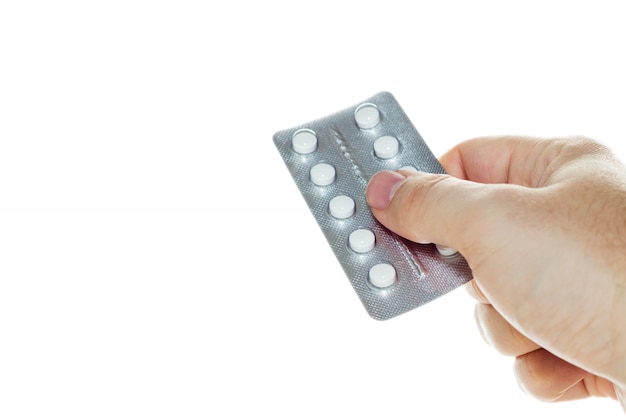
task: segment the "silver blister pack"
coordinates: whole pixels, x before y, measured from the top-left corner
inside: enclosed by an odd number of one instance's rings
[[[374,218],[365,199],[366,186],[370,178],[378,171],[405,169],[436,173],[445,172],[392,94],[382,92],[354,106],[306,124],[277,132],[274,136],[274,142],[296,184],[365,308],[373,319],[386,320],[422,305],[458,287],[471,279],[471,272],[464,258],[456,252],[433,245],[416,244],[389,231]]]

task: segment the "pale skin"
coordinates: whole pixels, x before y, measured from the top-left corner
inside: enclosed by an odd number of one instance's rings
[[[487,137],[460,143],[439,159],[449,175],[384,171],[375,175],[368,186],[367,200],[376,218],[394,232],[419,243],[438,243],[458,250],[468,260],[474,279],[466,286],[477,301],[475,315],[482,337],[498,351],[515,358],[514,373],[522,389],[541,400],[556,401],[596,397],[608,397],[619,400],[626,411],[626,167],[605,147],[587,138],[542,139],[522,137]]]

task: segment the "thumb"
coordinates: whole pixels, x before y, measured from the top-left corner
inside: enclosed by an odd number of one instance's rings
[[[479,245],[495,246],[499,244],[488,238],[505,238],[501,229],[505,229],[510,205],[507,201],[524,201],[519,195],[511,200],[510,185],[482,184],[455,178],[448,175],[419,172],[405,172],[381,171],[373,176],[369,182],[366,194],[367,201],[375,217],[390,230],[410,240],[420,243],[437,243],[456,249],[467,257]],[[523,192],[523,187],[515,187],[515,192]]]

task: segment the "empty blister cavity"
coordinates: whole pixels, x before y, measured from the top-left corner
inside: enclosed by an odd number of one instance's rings
[[[386,135],[377,139],[374,143],[374,152],[376,156],[382,159],[389,159],[394,157],[398,154],[400,147],[398,139],[390,135]]]
[[[295,132],[292,137],[292,145],[293,149],[296,153],[303,154],[309,154],[313,152],[317,149],[317,138],[316,134],[312,130],[306,129],[302,129]]]
[[[375,235],[371,230],[367,229],[359,229],[354,231],[350,234],[348,243],[350,248],[354,251],[358,253],[366,253],[374,249],[375,245]]]
[[[373,266],[369,271],[369,280],[370,284],[377,288],[383,289],[392,286],[396,281],[396,272],[395,268],[391,265],[387,263],[380,263]]]
[[[353,199],[345,195],[341,195],[333,198],[329,203],[329,211],[331,215],[335,218],[340,219],[345,219],[351,217],[355,212],[355,203]]]
[[[310,175],[311,180],[315,185],[322,186],[326,186],[332,184],[335,180],[336,176],[336,172],[335,168],[331,165],[326,163],[318,163],[311,168]]]
[[[369,103],[364,103],[358,107],[355,111],[354,115],[357,126],[361,129],[370,129],[377,126],[380,122],[380,113],[376,105]]]

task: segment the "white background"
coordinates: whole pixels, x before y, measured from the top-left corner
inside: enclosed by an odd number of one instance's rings
[[[626,14],[620,1],[294,1],[2,0],[0,7],[0,415],[5,416],[194,416],[205,415],[340,416],[477,415],[489,416],[622,415],[619,405],[606,399],[554,405],[536,401],[519,391],[511,371],[512,360],[498,355],[481,340],[473,321],[473,303],[462,289],[388,322],[372,321],[359,302],[287,172],[271,140],[274,132],[341,110],[383,90],[392,91],[437,156],[462,139],[491,134],[588,135],[608,144],[625,160],[626,60]]]

